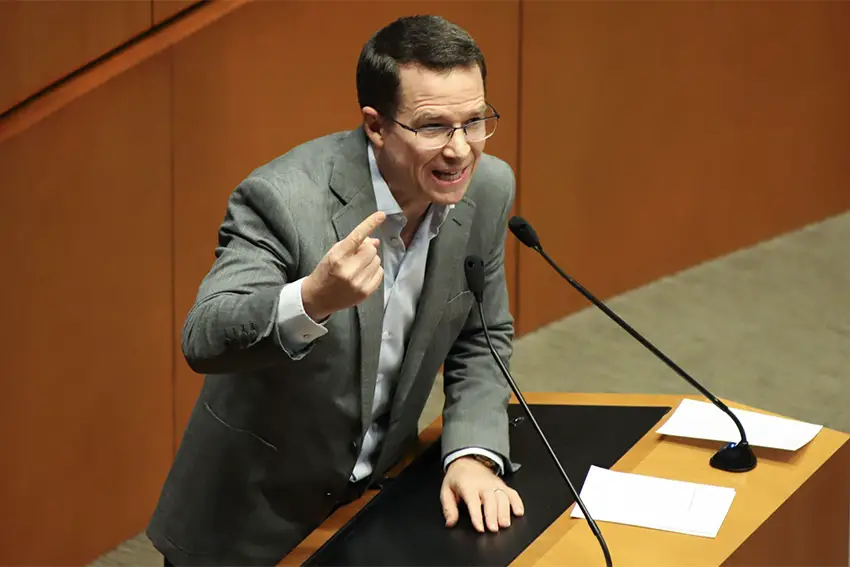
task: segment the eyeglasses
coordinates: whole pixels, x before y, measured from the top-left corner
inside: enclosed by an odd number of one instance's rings
[[[434,150],[441,149],[447,145],[452,138],[456,130],[463,130],[467,142],[474,143],[483,141],[494,134],[497,126],[500,115],[493,106],[487,105],[493,114],[486,117],[473,119],[460,126],[427,125],[419,128],[413,128],[394,119],[390,118],[396,124],[409,131],[414,133],[417,146],[424,150]]]

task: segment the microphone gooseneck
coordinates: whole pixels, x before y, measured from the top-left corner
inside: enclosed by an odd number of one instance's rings
[[[583,513],[587,523],[599,542],[602,549],[607,567],[612,567],[611,556],[606,543],[598,527],[588,511],[539,425],[524,398],[519,388],[493,345],[484,313],[483,304],[484,272],[483,261],[479,256],[469,255],[464,262],[464,268],[468,286],[475,298],[481,323],[489,349],[500,370],[530,421],[541,439],[567,485],[577,504]]]
[[[732,419],[738,430],[742,440],[737,443],[729,443],[712,456],[710,463],[714,468],[730,472],[745,472],[753,469],[757,465],[757,460],[748,442],[744,428],[737,416],[723,403],[621,318],[560,268],[544,250],[535,231],[523,217],[515,216],[509,220],[509,229],[522,243],[538,252],[559,275],[634,338]]]

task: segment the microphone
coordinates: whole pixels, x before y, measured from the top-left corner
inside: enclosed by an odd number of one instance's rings
[[[506,380],[519,401],[524,411],[533,425],[559,470],[575,500],[585,517],[587,522],[600,544],[605,557],[606,567],[612,567],[612,560],[606,543],[598,527],[588,511],[532,413],[513,378],[493,346],[486,321],[483,308],[484,272],[483,260],[479,256],[471,255],[466,257],[464,264],[464,268],[468,286],[477,303],[478,311],[489,349]]]
[[[743,426],[737,417],[729,408],[646,339],[566,273],[564,273],[542,248],[537,234],[528,222],[520,216],[513,216],[509,222],[509,229],[522,243],[538,252],[557,272],[564,279],[646,348],[695,388],[733,420],[741,436],[740,442],[727,444],[715,453],[709,461],[712,467],[729,472],[745,472],[754,469],[758,461],[748,442]]]

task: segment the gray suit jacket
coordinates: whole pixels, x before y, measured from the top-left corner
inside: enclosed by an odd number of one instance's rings
[[[382,328],[383,287],[356,307],[333,314],[325,324],[329,332],[298,354],[285,351],[276,339],[274,313],[282,285],[308,275],[330,248],[376,209],[364,133],[360,129],[311,140],[252,172],[232,193],[220,231],[216,258],[185,321],[181,342],[186,360],[193,370],[207,375],[147,531],[155,546],[177,564],[275,564],[326,518],[346,488],[371,414]],[[494,344],[507,364],[510,358],[513,332],[504,271],[504,241],[514,193],[514,176],[507,163],[484,154],[465,197],[450,213],[429,251],[424,286],[391,406],[387,436],[375,462],[373,478],[379,478],[403,455],[409,441],[416,438],[418,420],[440,366],[444,363],[445,399],[442,456],[461,447],[480,446],[501,454],[510,470],[506,406],[511,393],[489,353],[473,298],[466,285],[462,262],[467,254],[477,254],[486,261],[485,311]]]

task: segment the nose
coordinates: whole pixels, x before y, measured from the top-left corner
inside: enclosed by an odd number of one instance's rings
[[[459,129],[455,131],[450,140],[443,149],[443,153],[447,158],[460,159],[466,158],[471,150],[470,146],[466,139],[464,131]]]

